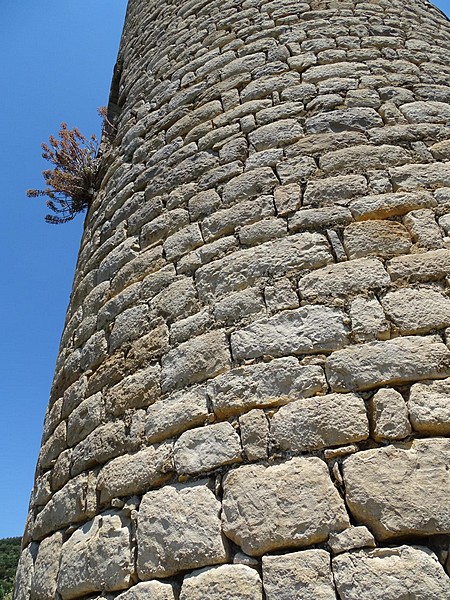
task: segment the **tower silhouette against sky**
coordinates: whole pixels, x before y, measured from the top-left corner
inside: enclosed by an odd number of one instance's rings
[[[100,187],[88,212],[47,414],[15,590],[16,600],[112,598],[123,600],[349,600],[450,599],[450,349],[450,299],[447,286],[450,269],[450,23],[443,14],[426,0],[272,0],[130,0],[108,110],[112,126],[104,136]]]

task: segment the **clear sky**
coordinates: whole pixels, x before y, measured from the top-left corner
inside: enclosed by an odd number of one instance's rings
[[[1,148],[0,177],[4,224],[1,238],[0,281],[0,400],[2,404],[0,416],[0,538],[22,535],[42,429],[42,425],[71,286],[83,222],[82,216],[65,225],[48,225],[42,220],[47,211],[43,199],[27,199],[24,192],[28,188],[42,188],[41,170],[47,165],[40,157],[40,144],[58,131],[61,121],[67,121],[69,127],[78,126],[85,135],[100,131],[100,120],[95,112],[98,106],[106,105],[126,7],[125,0],[0,0],[0,53],[2,57],[0,113]],[[450,14],[450,0],[440,0],[436,3],[445,13]]]

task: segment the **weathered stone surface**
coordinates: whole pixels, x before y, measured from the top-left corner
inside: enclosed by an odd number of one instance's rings
[[[32,581],[30,597],[34,600],[44,600],[55,597],[57,585],[57,579],[59,568],[59,560],[63,541],[63,537],[62,533],[58,532],[53,535],[43,540],[40,544],[34,567],[34,573]]]
[[[324,229],[341,225],[347,225],[351,222],[352,218],[351,212],[345,207],[332,206],[314,209],[303,209],[298,211],[288,220],[289,230],[294,232],[318,229]]]
[[[331,533],[328,542],[330,548],[334,554],[340,554],[340,553],[355,549],[371,547],[376,547],[376,543],[373,534],[364,526],[355,526],[347,529],[339,533]]]
[[[234,359],[243,360],[267,355],[272,356],[328,352],[341,348],[348,343],[348,332],[344,315],[341,310],[327,307],[308,305],[295,310],[282,312],[272,317],[258,321],[244,328],[233,333],[231,337],[231,346]]]
[[[390,257],[395,255],[408,253],[412,244],[410,236],[407,229],[399,223],[391,221],[374,220],[353,223],[344,229],[344,247],[347,253],[349,259],[362,258],[368,256]]]
[[[264,556],[262,560],[264,589],[267,600],[336,600],[333,578],[331,571],[330,554],[323,550],[313,549],[281,555]]]
[[[298,286],[303,300],[323,302],[331,296],[349,296],[370,290],[379,290],[388,286],[390,281],[381,261],[374,258],[362,258],[343,263],[334,264],[316,270],[301,278]]]
[[[223,195],[223,202],[225,206],[229,206],[235,202],[253,198],[261,194],[271,192],[278,181],[271,168],[267,168],[255,169],[247,172],[234,178],[224,186]]]
[[[429,435],[450,435],[450,379],[446,379],[439,381],[426,381],[415,384],[411,387],[408,403],[409,414],[412,425],[415,431]]]
[[[355,553],[343,554],[333,559],[333,572],[339,596],[342,600],[373,600],[373,598],[383,598],[383,600],[395,600],[408,597],[423,600],[434,598],[445,600],[450,599],[450,580],[439,563],[436,557],[428,548],[420,547],[401,546],[397,548],[382,548],[371,550],[363,550]]]
[[[70,414],[67,425],[67,441],[69,446],[73,446],[83,439],[97,427],[101,424],[105,416],[105,412],[104,405],[101,393],[97,393],[85,400]]]
[[[269,424],[267,418],[263,410],[254,409],[239,417],[239,424],[242,444],[245,456],[250,461],[268,459]]]
[[[97,482],[97,489],[100,493],[100,503],[109,502],[112,498],[128,496],[145,492],[166,482],[173,468],[171,464],[172,456],[172,444],[163,444],[157,448],[151,446],[131,455],[127,454],[114,459],[105,465],[100,471]]]
[[[162,360],[161,387],[163,391],[168,391],[211,378],[229,369],[230,363],[230,353],[227,340],[223,332],[212,332],[203,335],[181,344],[167,353]]]
[[[299,123],[296,119],[286,119],[265,125],[256,129],[249,134],[249,142],[255,147],[257,151],[281,147],[292,144],[303,137],[303,130]]]
[[[149,321],[148,305],[138,305],[125,310],[117,316],[111,333],[110,342],[110,350],[113,351],[123,345],[128,344],[139,337],[148,332],[150,326]]]
[[[389,166],[403,165],[410,161],[410,155],[408,151],[400,147],[391,145],[372,146],[370,145],[362,145],[340,150],[336,150],[328,153],[321,157],[320,162],[320,167],[326,173],[335,173],[339,171],[347,172],[352,171],[357,173],[372,169],[383,169]]]
[[[450,299],[437,291],[425,288],[421,289],[405,288],[389,293],[380,300],[388,318],[394,323],[402,334],[407,334],[426,333],[435,329],[442,329],[450,325]]]
[[[128,409],[145,407],[154,402],[158,397],[160,393],[160,386],[159,382],[161,370],[159,366],[150,366],[131,375],[122,379],[119,383],[109,389],[105,395],[105,402],[108,412],[113,415],[121,415]]]
[[[226,235],[234,232],[236,228],[259,220],[265,217],[273,215],[275,211],[273,201],[273,197],[269,195],[263,195],[251,200],[247,200],[233,205],[232,207],[217,211],[212,215],[203,220],[201,226],[202,232],[206,242],[209,242],[218,237]]]
[[[182,434],[175,444],[174,449],[174,461],[177,472],[181,474],[195,474],[210,471],[219,467],[241,461],[241,454],[242,450],[239,437],[230,423],[226,422],[203,427],[192,429]]]
[[[410,123],[442,123],[446,124],[450,122],[450,108],[448,103],[427,100],[427,101],[410,102],[399,107],[400,109]]]
[[[375,297],[358,296],[352,302],[350,308],[350,316],[352,328],[352,334],[356,342],[360,342],[389,339],[390,327],[385,317],[384,312],[380,303]]]
[[[259,576],[256,570],[244,565],[239,564],[235,565],[226,565],[198,570],[189,575],[185,576],[181,589],[180,600],[209,600],[212,598],[219,600],[229,600],[231,597],[234,600],[262,600],[262,584]]]
[[[411,282],[420,281],[438,280],[446,277],[450,271],[450,250],[442,249],[412,255],[395,257],[388,264],[387,270],[393,281],[402,280]]]
[[[76,530],[62,548],[61,562],[57,585],[58,591],[65,600],[96,592],[108,592],[120,590],[127,588],[131,582],[131,576],[133,572],[133,559],[130,544],[130,522],[119,514],[112,512],[108,512],[96,517],[81,528]]]
[[[332,484],[325,463],[317,458],[294,458],[288,462],[267,468],[262,465],[244,466],[229,472],[223,482],[224,492],[222,520],[224,533],[242,548],[248,555],[256,556],[282,548],[294,548],[325,541],[331,531],[340,531],[350,526],[343,502]]]
[[[335,391],[369,390],[379,386],[391,384],[399,384],[433,378],[444,378],[450,376],[450,351],[440,340],[433,337],[404,337],[385,341],[373,342],[341,350],[335,352],[327,359],[326,368],[327,377],[331,387]]]
[[[207,386],[207,391],[213,405],[214,411],[220,418],[243,412],[251,408],[260,408],[285,404],[293,400],[314,395],[325,391],[326,383],[323,371],[318,365],[301,366],[295,357],[288,357],[254,365],[250,365],[234,369],[210,381]]]
[[[351,201],[349,207],[354,218],[358,221],[372,219],[383,219],[395,216],[401,216],[412,210],[436,206],[437,203],[430,192],[421,191],[408,193],[409,192],[400,192],[393,193],[388,193],[365,196]]]
[[[297,273],[304,269],[314,269],[332,262],[332,257],[328,243],[325,237],[316,233],[302,233],[287,238],[264,243],[257,247],[242,250],[198,269],[196,275],[196,281],[200,299],[205,302],[209,302],[214,299],[253,285],[263,277],[281,276],[291,273]]]
[[[259,289],[255,288],[250,288],[237,292],[233,293],[218,301],[214,307],[214,317],[219,322],[224,322],[229,325],[242,319],[247,319],[252,316],[264,314],[266,311],[262,295]]]
[[[48,503],[41,512],[37,515],[33,531],[33,538],[39,540],[52,532],[62,528],[72,523],[76,523],[90,518],[95,515],[96,505],[95,478],[91,475],[85,475],[83,474],[70,480],[62,489],[56,492]]]
[[[390,172],[394,188],[394,190],[409,191],[414,191],[418,189],[429,188],[433,189],[437,187],[450,187],[450,162],[440,162],[428,164],[408,164],[403,166],[391,168]]]
[[[285,406],[281,407],[271,420],[270,429],[272,439],[282,450],[292,452],[302,452],[320,449],[324,447],[341,445],[364,440],[369,436],[369,426],[364,401],[355,394],[330,394],[323,396],[317,396],[292,402]]]
[[[149,492],[143,497],[139,510],[137,537],[138,545],[137,568],[140,579],[147,580],[157,577],[167,577],[181,571],[227,562],[227,552],[221,534],[220,515],[221,504],[203,482],[191,485],[167,486],[159,490]]]
[[[306,120],[305,126],[307,133],[313,134],[333,132],[340,132],[349,130],[360,131],[365,131],[370,128],[382,126],[383,122],[380,116],[374,109],[370,108],[360,107],[356,108],[326,112],[316,115]]]
[[[21,552],[14,582],[14,588],[13,595],[16,600],[29,600],[34,568],[34,557],[35,559],[37,549],[35,544],[27,547]]]
[[[145,434],[148,442],[154,443],[183,432],[187,429],[200,425],[204,423],[209,414],[206,390],[200,387],[195,387],[188,390],[173,393],[168,397],[158,401],[147,409],[147,414],[145,430]]]
[[[430,209],[422,209],[409,212],[404,218],[403,222],[410,232],[411,236],[417,247],[432,250],[438,249],[444,247],[441,230],[437,222],[434,211]]]
[[[350,456],[344,460],[343,472],[345,484],[347,505],[358,522],[367,525],[379,540],[385,540],[407,535],[427,536],[450,531],[450,478],[448,470],[448,463],[450,459],[450,440],[442,438],[416,439],[411,444],[404,447],[391,446],[360,452]]]
[[[371,423],[371,430],[372,436],[376,441],[391,440],[399,440],[408,436],[411,432],[411,426],[408,419],[408,410],[405,401],[400,393],[393,389],[384,388],[376,392],[369,402],[369,411]]]
[[[148,582],[142,582],[138,583],[128,590],[122,593],[115,598],[122,600],[175,600],[174,587],[172,583],[165,583],[158,581],[150,581]]]
[[[367,193],[367,181],[365,177],[361,175],[340,175],[342,176],[328,177],[322,180],[318,180],[308,181],[304,196],[304,205],[319,206],[348,205],[349,200],[357,196],[361,196]]]

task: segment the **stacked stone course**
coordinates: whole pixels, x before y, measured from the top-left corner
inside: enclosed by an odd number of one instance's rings
[[[102,183],[87,218],[49,404],[15,590],[15,600],[98,598],[170,600],[355,600],[450,600],[450,297],[448,289],[450,255],[450,23],[427,0],[163,0],[130,0],[108,109],[115,126],[104,146]]]

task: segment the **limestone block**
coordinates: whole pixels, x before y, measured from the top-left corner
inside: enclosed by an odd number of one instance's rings
[[[376,543],[373,534],[364,526],[355,526],[338,533],[331,533],[328,542],[330,548],[334,554],[339,554],[350,550],[362,548],[376,547]]]
[[[274,193],[274,199],[277,212],[277,215],[284,216],[295,211],[300,207],[301,203],[302,192],[299,183],[291,183],[286,185],[275,188]]]
[[[98,331],[91,336],[81,349],[80,358],[80,366],[83,371],[96,368],[108,354],[108,345],[104,331]]]
[[[409,414],[412,425],[415,431],[429,435],[450,435],[450,379],[445,379],[440,381],[426,381],[415,384],[411,387],[408,403]]]
[[[116,415],[124,414],[127,409],[145,407],[154,402],[159,396],[160,392],[159,379],[161,370],[159,366],[150,366],[131,375],[123,378],[121,382],[110,388],[105,395],[105,403],[109,414]]]
[[[419,289],[407,288],[403,288],[397,291],[388,293],[381,301],[387,317],[396,325],[402,334],[426,333],[434,329],[441,329],[450,326],[450,299],[446,296],[436,291],[426,288]]]
[[[303,73],[303,81],[310,83],[317,83],[320,81],[336,77],[352,77],[369,74],[368,66],[363,63],[359,62],[336,62],[338,63],[317,66],[313,66]]]
[[[338,176],[325,178],[327,179],[309,181],[306,187],[303,204],[305,206],[322,206],[347,205],[349,200],[357,196],[362,196],[367,193],[367,181],[365,177],[361,175],[342,175]]]
[[[244,226],[238,230],[238,238],[242,246],[254,246],[287,235],[287,224],[284,219],[274,218],[268,218],[251,225]]]
[[[380,194],[376,194],[369,196],[364,196],[350,202],[350,209],[354,218],[358,221],[364,221],[370,219],[385,219],[390,217],[401,216],[412,210],[436,206],[437,203],[430,192],[395,192],[397,193]]]
[[[30,597],[30,593],[34,569],[34,559],[36,556],[36,544],[27,547],[21,552],[14,581],[14,588],[13,595],[16,600],[28,600]]]
[[[447,139],[437,143],[433,144],[429,149],[433,156],[436,160],[447,161],[450,159],[450,140]]]
[[[316,163],[312,157],[301,155],[294,155],[294,156],[285,160],[278,162],[276,166],[276,171],[282,185],[293,183],[302,183],[310,177],[317,171],[317,167]],[[295,144],[289,147],[294,148]]]
[[[95,515],[96,507],[95,478],[91,475],[86,475],[82,474],[72,479],[61,489],[55,493],[51,499],[36,518],[33,531],[33,538],[37,540],[41,539],[50,533],[66,526],[72,523],[76,523],[90,518]]]
[[[132,237],[127,239],[117,246],[103,259],[98,268],[97,275],[97,285],[105,281],[111,280],[122,266],[137,256],[139,249],[138,238]]]
[[[381,169],[392,166],[401,165],[410,162],[410,153],[402,147],[384,144],[379,146],[363,145],[330,152],[322,156],[319,163],[320,167],[326,174],[331,173],[335,173],[339,171],[365,172],[366,170]]]
[[[51,481],[52,479],[52,470],[43,474],[42,476],[36,476],[34,486],[32,502],[33,506],[43,506],[48,502],[52,495]]]
[[[384,258],[396,255],[409,253],[412,244],[410,236],[407,229],[399,223],[385,220],[369,220],[350,224],[344,231],[344,247],[347,253],[349,259],[362,258],[368,256],[379,256]]]
[[[450,530],[450,480],[447,463],[450,459],[450,440],[443,438],[415,439],[411,444],[401,447],[390,446],[359,452],[343,460],[343,475],[345,484],[347,505],[357,522],[366,525],[379,540],[387,540],[400,536],[427,536],[441,533],[448,534]]]
[[[154,580],[155,581],[143,582],[138,583],[118,596],[116,596],[117,600],[175,600],[174,584],[170,583],[165,583]]]
[[[369,402],[369,411],[371,423],[372,436],[376,441],[391,440],[400,440],[411,434],[411,426],[408,419],[408,410],[405,402],[401,394],[393,389],[384,388],[376,392]]]
[[[447,277],[450,270],[450,250],[444,249],[417,254],[393,258],[388,264],[388,273],[393,281],[402,280],[411,282],[437,280]]]
[[[67,425],[67,441],[69,446],[73,446],[83,439],[97,427],[101,424],[105,415],[104,405],[101,392],[99,392],[81,402],[79,406],[70,414]]]
[[[148,492],[143,498],[139,508],[137,538],[138,547],[137,568],[139,579],[148,580],[157,577],[167,577],[182,571],[226,562],[228,557],[222,536],[219,516],[221,507],[220,503],[204,482],[199,482],[189,485],[167,486],[159,490]]]
[[[419,247],[433,250],[444,247],[441,231],[436,220],[434,212],[429,209],[423,209],[421,210],[416,210],[409,213],[403,219],[404,224],[409,230],[413,240],[417,245]]]
[[[322,113],[306,119],[305,126],[307,134],[313,134],[335,132],[340,132],[348,130],[359,131],[365,131],[374,127],[381,127],[383,124],[383,120],[375,110],[371,108],[358,107],[360,108],[350,108]]]
[[[147,410],[145,433],[148,442],[154,443],[181,433],[187,429],[203,424],[209,415],[206,388],[194,387],[187,390],[176,392],[150,406]]]
[[[189,199],[188,205],[189,209],[189,212],[192,222],[214,213],[220,205],[221,198],[215,190],[207,190],[197,194]]]
[[[165,483],[173,470],[172,464],[172,444],[163,444],[157,448],[151,446],[133,454],[126,454],[110,461],[100,470],[97,482],[97,489],[100,493],[100,503],[110,502],[113,498],[136,495]]]
[[[371,550],[364,550],[354,553],[343,554],[333,559],[333,572],[339,596],[342,600],[372,600],[377,597],[386,600],[397,600],[404,597],[425,599],[438,598],[444,600],[450,599],[450,580],[439,563],[436,557],[428,548],[405,546],[394,548],[382,548]]]
[[[267,418],[263,410],[254,409],[249,412],[239,417],[239,423],[242,445],[246,458],[250,461],[268,459],[269,424]]]
[[[254,146],[257,151],[281,147],[294,143],[303,136],[303,130],[297,119],[284,119],[259,127],[249,134],[249,142]]]
[[[262,560],[264,590],[267,600],[336,600],[333,578],[331,571],[330,555],[326,551],[318,549],[312,549],[281,555],[264,556]]]
[[[286,89],[290,88],[291,85],[294,85],[300,82],[300,77],[298,73],[292,72],[288,72],[280,75],[259,78],[250,82],[240,93],[241,98],[243,102],[257,99],[265,97],[271,97],[273,91],[277,91],[281,92]]]
[[[158,293],[150,302],[150,308],[159,314],[169,323],[181,318],[185,318],[197,312],[199,307],[196,290],[191,277],[180,277]]]
[[[267,467],[260,465],[248,465],[229,472],[223,482],[224,493],[222,518],[224,533],[251,556],[258,556],[277,549],[300,547],[325,541],[331,531],[340,531],[350,526],[343,502],[331,481],[326,464],[318,458],[302,458],[292,459],[283,464]]]
[[[262,278],[279,277],[307,269],[316,269],[332,262],[332,255],[326,238],[322,234],[308,232],[294,235],[274,241],[267,242],[256,247],[239,251],[199,268],[196,273],[196,283],[200,299],[204,302],[210,302],[214,299],[251,286],[258,282]]]
[[[289,231],[294,232],[311,230],[324,229],[341,225],[348,225],[352,220],[351,212],[347,208],[338,206],[331,206],[314,209],[303,209],[296,212],[293,216],[288,219]]]
[[[193,315],[179,321],[173,323],[170,328],[170,342],[174,345],[184,342],[191,338],[196,337],[204,333],[212,327],[212,317],[209,310],[206,308]]]
[[[225,184],[223,191],[223,205],[229,206],[237,201],[241,201],[257,197],[259,195],[271,192],[274,187],[278,182],[271,168],[262,168],[249,171],[238,176]]]
[[[168,352],[162,359],[161,384],[162,391],[168,391],[213,377],[229,369],[230,365],[230,353],[227,339],[224,333],[216,331],[198,337],[183,343]]]
[[[242,291],[233,293],[225,297],[215,304],[213,311],[216,321],[223,322],[228,325],[232,324],[242,319],[247,319],[258,314],[262,316],[266,311],[264,301],[261,293],[258,288],[249,288]]]
[[[231,343],[232,353],[235,360],[244,360],[259,357],[266,355],[278,357],[288,355],[327,352],[341,348],[348,343],[348,331],[344,313],[339,309],[314,305],[310,305],[289,311],[284,311],[271,317],[257,321],[246,327],[234,332],[231,336]]]
[[[163,254],[163,246],[159,245],[148,250],[140,252],[138,256],[127,263],[120,269],[111,282],[111,295],[116,294],[133,284],[140,281],[150,274],[162,268],[166,265],[166,260]]]
[[[134,304],[138,303],[141,290],[141,282],[137,282],[122,290],[116,294],[100,308],[97,317],[97,324],[98,328],[109,329],[111,324],[119,314]]]
[[[273,197],[269,195],[262,195],[254,199],[236,203],[232,207],[216,211],[214,214],[203,220],[201,225],[202,233],[206,242],[234,232],[237,227],[257,221],[265,217],[274,215],[274,210]]]
[[[231,597],[234,600],[262,600],[262,584],[259,576],[256,570],[244,565],[238,564],[236,565],[224,565],[216,567],[202,569],[185,576],[183,582],[180,596],[180,600],[209,600],[213,598],[216,600],[229,600]]]
[[[324,447],[342,445],[365,440],[369,435],[369,426],[364,401],[355,394],[331,394],[323,396],[317,396],[292,402],[285,406],[281,407],[271,420],[270,427],[272,440],[284,451],[293,452],[302,452],[320,449]]]
[[[450,162],[437,162],[429,164],[408,164],[403,166],[395,167],[389,169],[393,184],[394,190],[409,191],[413,191],[417,189],[443,187],[450,187]]]
[[[42,447],[39,456],[39,464],[41,468],[45,469],[50,467],[62,451],[66,449],[67,445],[67,427],[66,422],[62,421],[55,429],[53,433],[48,440]]]
[[[265,303],[269,311],[276,312],[283,310],[298,308],[299,304],[298,296],[294,287],[290,280],[287,278],[282,278],[271,281],[264,289],[264,297]]]
[[[57,579],[59,568],[59,562],[61,550],[63,542],[63,536],[61,532],[58,532],[53,535],[43,540],[40,544],[34,567],[34,573],[32,581],[30,597],[33,600],[44,600],[55,597],[57,585]]]
[[[204,242],[198,223],[193,223],[168,237],[163,244],[164,252],[168,261],[175,261],[188,252],[202,245]]]
[[[111,333],[110,340],[110,348],[111,352],[123,345],[131,342],[148,332],[150,326],[149,321],[149,311],[147,305],[141,304],[125,310],[116,317]]]
[[[58,577],[57,588],[63,600],[67,600],[96,592],[109,592],[125,589],[131,584],[131,577],[134,569],[132,551],[130,545],[130,522],[119,514],[112,512],[107,512],[97,516],[81,528],[76,530],[62,548],[60,572]]]
[[[315,270],[301,278],[299,282],[299,289],[302,299],[307,301],[324,302],[334,296],[348,296],[365,293],[370,290],[381,290],[389,285],[390,281],[382,262],[375,258],[361,258],[342,263],[334,264]]]
[[[212,402],[215,414],[221,418],[246,411],[252,408],[260,408],[281,405],[303,397],[308,397],[325,391],[327,386],[323,371],[318,365],[301,366],[295,357],[286,357],[263,363],[236,368],[208,382],[207,387],[208,395]]]
[[[390,328],[381,305],[378,300],[374,297],[357,296],[352,302],[350,308],[350,316],[352,327],[352,334],[356,342],[360,342],[389,339]]]
[[[241,461],[241,446],[239,437],[230,423],[224,422],[204,427],[197,428],[185,431],[175,443],[174,448],[174,460],[176,471],[180,474],[196,474],[211,471],[219,467]]]
[[[333,353],[326,361],[326,368],[327,378],[333,391],[369,390],[379,386],[388,385],[393,385],[433,378],[444,378],[450,376],[450,351],[440,340],[433,337],[416,337],[410,336],[384,341],[376,341],[344,349]]]
[[[447,103],[428,100],[424,101],[410,102],[399,107],[402,113],[403,113],[410,123],[441,123],[446,124],[450,123],[450,107]]]

